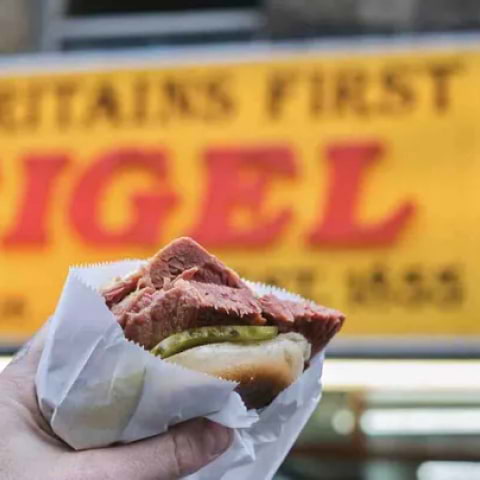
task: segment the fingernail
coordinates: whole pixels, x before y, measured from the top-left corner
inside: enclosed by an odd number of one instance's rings
[[[232,431],[229,429],[221,425],[214,422],[206,421],[205,436],[205,448],[213,458],[217,457],[226,451],[229,447],[232,441]]]

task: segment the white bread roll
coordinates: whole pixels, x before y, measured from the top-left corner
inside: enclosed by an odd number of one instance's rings
[[[291,333],[281,334],[272,340],[255,343],[244,344],[236,343],[222,343],[206,345],[192,348],[168,358],[165,360],[187,368],[240,383],[237,390],[248,408],[260,408],[269,404],[279,393],[290,385],[302,374],[305,362],[310,358],[310,344],[303,336],[297,333]]]

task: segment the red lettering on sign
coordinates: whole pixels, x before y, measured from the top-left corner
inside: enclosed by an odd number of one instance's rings
[[[158,149],[151,149],[126,148],[110,152],[99,158],[81,177],[73,192],[70,208],[70,217],[73,226],[85,241],[98,246],[132,244],[150,246],[158,244],[158,237],[160,227],[176,202],[177,196],[171,191],[159,192],[167,174],[167,166],[165,153]],[[100,204],[104,198],[106,188],[114,179],[117,174],[123,169],[132,167],[146,169],[158,182],[153,192],[136,193],[132,196],[131,201],[134,213],[131,222],[119,231],[109,231],[101,224],[100,213]]]
[[[200,242],[211,247],[243,247],[264,246],[272,243],[280,236],[293,217],[291,208],[284,208],[273,215],[265,213],[265,201],[269,185],[276,177],[291,178],[297,173],[292,151],[287,147],[281,146],[261,147],[247,147],[212,149],[207,152],[208,186],[199,221],[191,234]],[[234,214],[243,213],[248,216],[248,226],[242,229],[234,224]]]
[[[53,202],[54,184],[62,171],[70,161],[65,154],[53,155],[31,155],[24,158],[23,163],[25,174],[25,185],[16,222],[11,231],[7,233],[2,242],[6,246],[40,246],[46,244],[48,240],[48,225],[49,213]]]
[[[374,224],[361,224],[358,220],[356,214],[360,204],[362,183],[369,168],[376,162],[380,160],[383,150],[380,144],[375,142],[368,143],[340,144],[332,145],[327,151],[329,174],[329,184],[325,212],[317,228],[308,236],[311,243],[318,246],[339,247],[371,247],[391,245],[396,241],[415,211],[415,205],[411,202],[405,202],[386,218]]]

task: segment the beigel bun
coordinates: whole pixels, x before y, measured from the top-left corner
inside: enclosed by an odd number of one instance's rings
[[[311,350],[310,343],[300,334],[291,332],[282,334],[271,340],[255,343],[244,344],[232,343],[221,343],[199,346],[177,354],[165,360],[187,368],[239,383],[237,390],[248,408],[261,408],[267,405],[283,390],[295,381],[303,372],[305,363],[310,357]]]

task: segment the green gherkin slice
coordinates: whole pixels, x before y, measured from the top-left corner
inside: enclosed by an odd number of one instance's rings
[[[269,340],[275,338],[278,334],[278,328],[273,326],[209,326],[186,330],[182,332],[172,335],[163,340],[151,350],[151,353],[162,358],[166,358],[191,348],[198,346],[214,343],[232,342],[245,343],[263,341]]]

